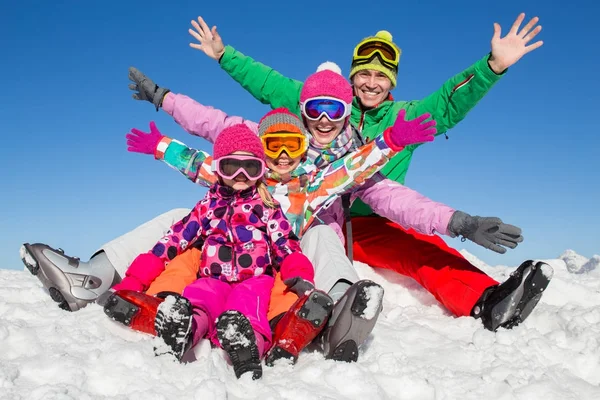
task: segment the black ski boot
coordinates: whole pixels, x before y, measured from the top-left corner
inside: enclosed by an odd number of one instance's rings
[[[248,320],[244,315],[237,311],[229,310],[221,314],[217,320],[216,326],[218,339],[223,349],[227,352],[232,363],[235,374],[237,378],[247,372],[252,372],[252,379],[255,380],[262,377],[262,369],[260,356],[253,328]]]
[[[321,339],[324,353],[326,359],[332,359],[337,361],[354,362],[358,360],[358,349],[371,333],[382,310],[382,305],[384,290],[379,284],[369,280],[361,280],[351,286],[335,305],[327,326],[323,332]]]
[[[155,330],[158,337],[162,338],[165,343],[169,348],[168,353],[173,354],[180,362],[192,341],[190,341],[193,322],[192,315],[193,312],[191,303],[185,297],[178,295],[169,295],[158,307],[155,322]],[[155,354],[160,355],[165,353],[160,349],[155,347]]]
[[[473,308],[471,315],[475,318],[481,318],[484,327],[492,332],[501,327],[508,329],[512,328],[525,320],[536,306],[553,276],[553,269],[546,263],[527,260],[520,265],[509,277],[504,283],[487,288]]]

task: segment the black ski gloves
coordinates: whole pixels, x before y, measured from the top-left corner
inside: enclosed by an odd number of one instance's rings
[[[300,297],[304,295],[308,291],[314,290],[314,285],[310,282],[300,277],[293,277],[295,278],[290,278],[282,282],[287,286],[288,290],[294,293]]]
[[[131,96],[136,100],[145,100],[153,103],[158,111],[162,104],[164,96],[171,91],[166,88],[162,88],[157,85],[150,79],[140,71],[134,67],[129,67],[129,78],[133,83],[129,84],[129,89],[137,92]]]
[[[506,252],[506,247],[513,249],[517,247],[518,243],[523,242],[523,237],[521,234],[521,229],[516,226],[503,223],[502,220],[496,217],[486,217],[472,216],[461,211],[455,211],[451,218],[448,227],[448,231],[451,237],[463,236],[463,238],[468,239],[486,248],[501,254]]]

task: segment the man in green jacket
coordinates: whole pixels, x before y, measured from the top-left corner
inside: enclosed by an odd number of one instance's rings
[[[526,54],[542,45],[541,41],[527,45],[541,30],[536,16],[520,29],[525,16],[520,14],[507,35],[502,38],[500,26],[495,23],[490,53],[465,70],[446,81],[439,90],[421,100],[395,102],[389,92],[395,87],[401,51],[388,31],[382,31],[359,42],[354,50],[350,76],[355,95],[352,106],[351,123],[359,130],[362,141],[369,141],[394,123],[399,111],[405,108],[408,120],[428,111],[437,123],[438,134],[444,133],[462,120],[504,74],[506,70]],[[414,278],[442,302],[454,293],[470,293],[465,302],[472,305],[470,315],[478,317],[483,303],[496,286],[490,287],[482,272],[472,267],[456,250],[449,248],[439,236],[428,236],[409,231],[375,214],[362,202],[356,201],[352,208],[353,242],[354,258],[375,267],[390,269]],[[197,21],[192,21],[193,28],[188,31],[200,43],[190,43],[191,47],[198,49],[219,62],[222,69],[261,102],[274,108],[285,107],[300,116],[300,94],[303,83],[289,78],[224,44],[214,26],[211,30],[200,16]],[[387,178],[403,183],[413,152],[418,146],[410,146],[390,160],[382,172]],[[507,250],[493,245],[492,250],[502,252]],[[466,226],[474,221],[463,221]]]

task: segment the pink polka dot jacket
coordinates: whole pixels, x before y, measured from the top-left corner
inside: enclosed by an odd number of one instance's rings
[[[314,269],[308,258],[301,253],[299,241],[279,205],[274,210],[264,205],[255,187],[236,192],[232,188],[215,183],[209,190],[205,198],[199,202],[185,218],[173,225],[163,238],[154,246],[150,253],[161,260],[163,266],[191,245],[202,249],[201,263],[199,276],[217,278],[223,281],[236,282],[265,274],[273,276],[274,270],[280,271],[283,279],[299,276],[311,282],[314,282]]]

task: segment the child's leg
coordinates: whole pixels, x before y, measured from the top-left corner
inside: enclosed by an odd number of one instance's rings
[[[272,277],[266,275],[262,275],[241,282],[233,286],[230,294],[225,304],[225,310],[233,310],[238,311],[248,319],[255,332],[263,336],[264,340],[263,348],[259,352],[261,357],[271,344],[271,330],[267,316],[270,296],[274,281]]]
[[[272,321],[273,319],[286,313],[294,303],[298,300],[298,296],[294,293],[290,291],[287,291],[287,286],[283,282],[279,273],[277,273],[274,279],[274,284],[271,293],[267,317],[269,321]]]
[[[194,318],[197,324],[200,324],[199,329],[204,324],[202,314],[206,314],[208,323],[206,332],[198,332],[198,334],[194,334],[194,345],[203,337],[207,335],[216,343],[214,328],[214,322],[222,312],[226,310],[225,305],[228,298],[231,292],[231,285],[218,279],[210,278],[199,278],[183,290],[183,296],[190,300],[193,307],[194,315],[200,316]]]
[[[172,292],[182,294],[185,287],[189,285],[197,279],[200,263],[201,251],[195,248],[191,248],[176,257],[166,266],[164,271],[151,283],[146,293],[150,295],[155,295],[160,292]]]
[[[274,279],[269,276],[263,275],[248,279],[234,285],[225,305],[226,311],[219,316],[217,323],[217,334],[221,347],[227,352],[232,363],[235,374],[238,378],[247,372],[251,372],[253,380],[262,377],[262,369],[261,360],[271,341],[271,331],[267,316],[269,299]]]
[[[366,263],[373,267],[389,269],[413,278],[437,298],[436,299],[456,316],[469,316],[474,306],[486,289],[499,283],[470,263],[455,250],[451,248],[437,235],[430,236],[419,234],[411,230],[406,230],[394,223],[382,217],[352,217],[354,258],[358,261]]]

